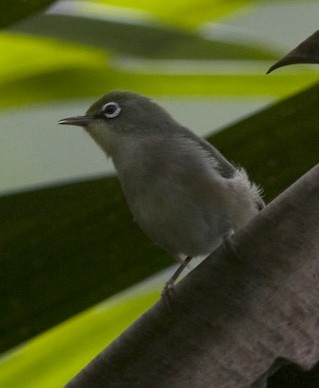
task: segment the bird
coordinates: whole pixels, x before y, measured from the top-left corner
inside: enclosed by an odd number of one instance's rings
[[[163,292],[172,291],[179,276],[192,258],[207,256],[211,253],[229,236],[244,226],[265,206],[259,186],[249,180],[245,169],[230,162],[212,145],[175,120],[165,109],[148,97],[128,91],[111,91],[92,104],[83,116],[70,117],[60,120],[58,124],[81,126],[113,161],[122,190],[134,219],[139,226],[152,241],[181,263],[166,283]]]

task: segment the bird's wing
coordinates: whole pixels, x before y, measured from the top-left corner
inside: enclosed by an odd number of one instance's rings
[[[218,162],[218,167],[217,165],[218,170],[223,177],[226,178],[233,178],[236,172],[236,168],[213,146],[207,141],[204,139],[199,137],[190,131],[188,131],[189,136],[197,143],[207,152]]]
[[[192,132],[187,130],[189,136],[204,150],[213,158],[214,164],[217,160],[217,163],[215,167],[219,172],[221,176],[227,179],[231,179],[242,169],[237,168],[226,159],[214,146],[204,139],[199,137]],[[265,206],[265,203],[260,194],[256,196],[255,203],[258,210],[262,210]],[[259,192],[258,186],[252,183],[251,185],[257,188]]]

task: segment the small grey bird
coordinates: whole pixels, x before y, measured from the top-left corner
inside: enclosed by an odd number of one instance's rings
[[[69,124],[83,127],[100,146],[105,153],[112,158],[127,202],[135,220],[149,238],[182,263],[167,283],[164,290],[168,290],[172,288],[179,275],[192,257],[208,255],[220,245],[224,237],[236,231],[246,224],[264,205],[259,189],[255,184],[250,182],[244,169],[235,167],[223,157],[221,153],[211,145],[174,120],[164,109],[146,97],[126,91],[114,91],[105,95],[92,105],[84,116],[72,117],[60,120],[58,124]]]

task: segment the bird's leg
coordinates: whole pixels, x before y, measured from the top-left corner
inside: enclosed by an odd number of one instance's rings
[[[192,258],[191,256],[187,256],[184,260],[176,270],[171,277],[166,283],[162,292],[162,296],[164,296],[170,293],[172,290],[174,286],[176,281],[182,272],[186,267],[188,265]]]

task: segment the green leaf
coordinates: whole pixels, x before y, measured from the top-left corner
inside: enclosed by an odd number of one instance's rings
[[[112,298],[108,301],[100,304],[84,312],[38,337],[16,350],[9,352],[0,359],[0,387],[13,388],[25,387],[32,388],[55,387],[62,387],[97,354],[103,349],[105,343],[110,343],[159,298],[160,290],[157,283],[140,287],[136,290],[129,290]]]
[[[21,0],[15,0],[14,3],[6,0],[0,0],[0,10],[1,8],[0,17],[0,27],[5,27],[36,12],[45,9],[49,5],[55,2],[55,0],[27,0],[29,1]]]
[[[148,13],[162,22],[185,28],[192,28],[196,27],[204,22],[219,19],[234,12],[240,10],[248,5],[253,4],[254,0],[213,0],[209,1],[205,0],[200,0],[196,1],[190,0],[177,0],[173,2],[168,0],[158,1],[152,1],[142,0],[138,1],[130,0],[95,0],[94,2],[110,6],[119,7],[134,10],[140,10]]]
[[[50,37],[107,50],[112,52],[116,55],[158,59],[234,59],[242,59],[246,60],[257,59],[264,59],[273,60],[278,56],[268,48],[262,47],[255,43],[242,41],[238,43],[238,34],[223,40],[205,38],[202,33],[181,30],[152,22],[143,22],[139,20],[112,20],[103,14],[99,17],[94,14],[87,13],[79,15],[73,11],[72,15],[56,14],[39,14],[14,26],[11,30],[18,32]]]
[[[1,299],[0,346],[1,350],[14,346],[101,300],[112,295],[172,263],[172,259],[148,240],[133,221],[127,208],[117,180],[113,178],[84,182],[72,185],[1,197],[0,202],[0,289]]]
[[[310,85],[317,81],[317,75],[311,73],[291,75],[281,74],[273,78],[262,75],[231,75],[159,74],[131,73],[112,71],[105,72],[105,68],[87,68],[69,67],[28,77],[24,77],[0,84],[2,92],[0,99],[0,107],[4,108],[20,105],[29,105],[33,103],[41,103],[46,101],[71,99],[89,96],[98,96],[115,89],[129,90],[148,95],[177,96],[225,96],[244,97],[261,96],[284,97]]]
[[[2,32],[0,35],[0,47],[2,54],[1,58],[0,77],[0,82],[3,83],[11,79],[16,79],[36,75],[45,71],[48,72],[67,67],[75,67],[78,62],[78,67],[88,66],[92,68],[97,65],[99,66],[106,61],[107,53],[86,47],[77,46],[49,39],[33,37],[28,36]]]
[[[0,48],[2,52],[0,72],[0,85],[2,92],[0,98],[0,108],[56,100],[71,99],[90,96],[98,96],[112,89],[126,89],[151,95],[200,96],[268,96],[281,97],[294,92],[309,85],[317,80],[316,72],[302,72],[290,74],[280,74],[275,77],[266,77],[263,72],[268,67],[263,61],[259,66],[253,65],[249,73],[243,71],[237,62],[227,68],[224,62],[219,64],[211,63],[211,70],[208,63],[183,61],[175,62],[154,62],[150,61],[142,62],[137,66],[124,60],[115,62],[104,51],[77,45],[71,45],[45,38],[32,38],[25,36],[3,33],[0,37]]]
[[[18,25],[18,30],[63,38],[82,44],[68,44],[51,39],[12,34],[1,34],[0,46],[3,52],[0,70],[0,85],[3,92],[0,98],[0,108],[49,101],[100,95],[112,89],[126,89],[153,95],[198,96],[264,96],[283,97],[308,86],[317,79],[315,73],[307,72],[300,72],[296,74],[281,74],[275,78],[265,77],[264,73],[269,63],[253,61],[244,73],[239,62],[234,62],[226,65],[225,59],[271,59],[273,55],[261,49],[247,45],[228,42],[217,42],[206,39],[196,33],[182,32],[152,23],[132,25],[127,22],[120,22],[56,15],[40,15]],[[125,55],[154,59],[142,62],[138,66]],[[83,44],[85,42],[104,49],[108,48],[107,55],[104,50],[91,48]],[[211,59],[222,59],[224,61],[206,62]],[[157,61],[153,60],[159,58],[167,60]]]

